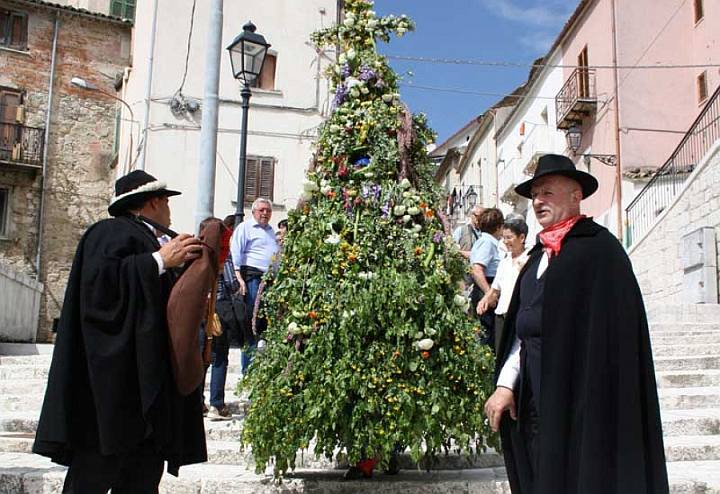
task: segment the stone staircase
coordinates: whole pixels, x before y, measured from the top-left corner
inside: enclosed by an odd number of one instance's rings
[[[210,462],[181,468],[180,477],[164,476],[160,492],[176,494],[313,492],[318,493],[401,493],[412,492],[437,493],[508,494],[509,490],[501,458],[493,452],[471,457],[452,454],[441,457],[430,472],[417,468],[406,454],[400,457],[402,472],[395,476],[379,474],[369,481],[342,481],[344,464],[306,453],[299,457],[297,469],[280,484],[273,483],[269,469],[265,475],[255,475],[252,455],[247,451],[240,451],[238,440],[241,429],[245,400],[234,395],[234,387],[239,377],[239,352],[231,350],[226,399],[234,412],[233,421],[205,422]],[[720,494],[720,306],[679,306],[661,308],[650,313],[651,329],[672,494]],[[50,361],[51,345],[0,345],[0,493],[52,494],[61,492],[65,469],[30,453]],[[11,355],[29,350],[38,351],[40,355]]]

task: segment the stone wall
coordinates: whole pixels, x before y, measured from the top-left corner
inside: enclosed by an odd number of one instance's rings
[[[115,93],[114,80],[130,63],[130,25],[93,17],[61,12],[58,36],[56,70],[53,87],[55,92],[51,112],[40,262],[41,272],[37,279],[46,286],[40,308],[38,341],[48,341],[53,318],[59,317],[67,279],[78,240],[89,225],[106,216],[115,176],[115,134],[117,102],[102,93],[74,87],[69,83],[73,77],[80,77],[111,94]],[[47,113],[54,11],[42,8],[17,7],[11,2],[0,1],[1,6],[29,13],[28,50],[24,53],[0,49],[0,86],[17,89],[23,92],[27,126],[44,127]],[[41,173],[5,166],[0,162],[0,185],[12,186],[10,233],[9,238],[0,242],[0,262],[20,272],[37,276],[35,266],[37,252],[38,222],[42,182]]]
[[[657,221],[646,235],[633,244],[629,252],[646,304],[649,309],[670,305],[677,305],[683,303],[683,294],[682,239],[684,235],[704,227],[715,228],[716,242],[720,243],[720,142],[718,140],[706,155],[669,208],[659,216]],[[720,244],[716,251],[720,253]]]

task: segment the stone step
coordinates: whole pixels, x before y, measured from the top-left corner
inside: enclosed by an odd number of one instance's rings
[[[13,395],[27,394],[44,395],[47,382],[47,379],[30,379],[24,380],[8,379],[0,381],[0,396]]]
[[[689,357],[658,357],[654,358],[655,371],[672,371],[679,370],[686,371],[691,370],[720,369],[720,355],[707,355],[709,356]]]
[[[34,434],[37,428],[39,413],[39,411],[31,410],[33,411],[4,412],[0,413],[0,432],[7,433],[30,433]]]
[[[50,343],[16,343],[0,342],[0,355],[8,356],[17,355],[50,355],[54,350],[54,344]]]
[[[0,366],[0,381],[11,380],[32,380],[47,379],[49,370],[49,366],[44,366],[29,364],[31,365],[8,365]]]
[[[661,334],[651,334],[651,341],[653,348],[662,345],[689,345],[712,344],[716,344],[720,339],[720,330],[716,331],[712,331],[694,332],[685,334],[681,334],[670,332],[664,332]]]
[[[709,322],[695,322],[691,321],[677,322],[651,323],[649,326],[649,330],[651,337],[658,335],[670,336],[675,335],[700,335],[704,333],[710,333],[720,331],[720,319]]]
[[[664,439],[666,458],[667,462],[686,461],[720,461],[720,435],[683,435],[681,436],[666,436]]]
[[[671,486],[670,494],[720,494],[720,462],[716,461],[684,461],[682,462],[671,462],[667,464],[668,474]]]
[[[395,476],[376,474],[372,480],[343,481],[341,470],[299,470],[285,478],[282,484],[275,484],[268,475],[257,475],[241,466],[206,464],[182,467],[178,478],[165,474],[159,490],[163,494],[211,494],[230,493],[251,494],[301,493],[308,492],[330,494],[340,493],[359,494],[398,494],[402,493],[445,494],[510,494],[504,468],[426,472],[415,470],[404,470]],[[52,463],[47,458],[21,453],[0,453],[0,493],[60,494],[66,469]],[[683,461],[668,463],[671,494],[720,494],[720,461]]]
[[[674,388],[660,388],[658,392],[661,410],[688,409],[715,408],[720,407],[720,387],[714,386],[710,387]]]
[[[35,365],[44,366],[49,368],[52,359],[52,355],[48,354],[41,355],[20,355],[16,356],[0,355],[0,366],[25,365]]]
[[[658,387],[665,388],[690,387],[699,387],[720,386],[720,370],[694,370],[682,371],[679,370],[675,371],[668,371],[656,372],[656,378]]]
[[[701,356],[720,355],[720,343],[704,344],[688,344],[679,342],[671,345],[657,345],[653,344],[652,348],[654,357],[682,357],[686,356],[690,357]]]
[[[672,410],[661,410],[663,432],[664,436],[699,435],[716,435],[720,434],[720,408],[706,408],[704,409]]]
[[[656,323],[674,323],[686,321],[691,321],[697,323],[717,323],[720,319],[720,304],[680,304],[678,305],[663,305],[655,307],[647,307],[648,319],[653,327]]]

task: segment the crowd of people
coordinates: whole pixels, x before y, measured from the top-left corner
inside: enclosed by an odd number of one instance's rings
[[[468,223],[457,228],[452,234],[468,264],[467,295],[471,302],[470,316],[478,318],[482,338],[497,354],[496,389],[484,406],[492,428],[500,432],[511,489],[515,494],[610,493],[667,493],[668,487],[658,403],[646,318],[638,286],[623,248],[609,231],[580,213],[580,202],[598,189],[598,182],[562,155],[544,155],[532,178],[516,187],[517,194],[528,198],[542,230],[532,246],[523,216],[503,214],[498,208],[473,207]],[[242,345],[241,370],[245,375],[261,342],[263,320],[250,324],[261,279],[276,261],[288,224],[281,221],[277,232],[271,227],[272,203],[259,197],[252,205],[251,217],[236,225],[234,215],[222,221],[231,236],[227,258],[215,274],[211,296],[220,325],[205,321],[197,331],[201,349],[210,345],[210,383],[209,408],[203,401],[204,382],[191,394],[182,394],[174,384],[166,307],[183,265],[200,257],[207,246],[194,235],[172,233],[168,197],[179,194],[144,171],[135,171],[117,180],[108,218],[90,227],[79,242],[68,284],[49,379],[33,451],[69,467],[63,493],[157,493],[165,461],[169,473],[177,475],[179,466],[207,461],[203,416],[220,421],[231,417],[224,395],[230,345]]]

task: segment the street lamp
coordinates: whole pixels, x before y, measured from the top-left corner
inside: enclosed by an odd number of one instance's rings
[[[582,135],[582,130],[578,125],[574,125],[568,129],[566,133],[566,138],[568,147],[574,155],[577,152],[581,145]]]
[[[74,86],[85,90],[98,92],[106,96],[123,104],[128,111],[130,116],[130,122],[131,128],[129,137],[130,139],[128,157],[128,173],[130,168],[134,162],[132,158],[133,140],[133,134],[132,127],[135,122],[135,118],[132,109],[126,101],[108,92],[103,90],[91,83],[79,77],[73,77],[70,82]]]
[[[469,207],[468,209],[472,209],[477,203],[477,198],[478,194],[474,191],[474,189],[472,185],[470,185],[465,197]]]
[[[247,129],[249,102],[251,95],[250,85],[255,81],[260,74],[266,57],[267,51],[270,46],[262,35],[256,33],[256,27],[251,21],[243,26],[243,32],[235,38],[228,48],[234,78],[243,82],[243,87],[241,91],[242,122],[241,133],[236,211],[236,225],[240,224],[244,219],[245,172],[247,136]]]

